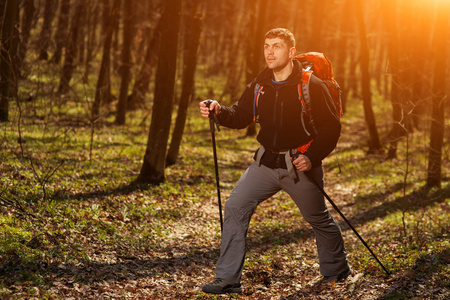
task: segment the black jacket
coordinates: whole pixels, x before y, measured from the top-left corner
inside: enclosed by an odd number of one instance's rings
[[[257,139],[266,149],[282,150],[296,148],[314,139],[309,148],[304,154],[310,159],[313,167],[320,165],[322,160],[329,155],[336,145],[340,135],[341,125],[332,99],[324,82],[313,74],[310,81],[311,109],[313,116],[314,123],[317,129],[316,135],[306,119],[306,128],[302,125],[301,116],[302,105],[299,99],[298,86],[302,78],[301,64],[294,59],[294,70],[283,85],[272,82],[273,74],[272,70],[266,68],[249,84],[239,100],[231,107],[222,107],[218,116],[221,125],[231,128],[242,129],[248,126],[253,120],[253,107],[256,83],[263,86],[262,92],[259,97],[257,112],[259,116],[260,128]]]

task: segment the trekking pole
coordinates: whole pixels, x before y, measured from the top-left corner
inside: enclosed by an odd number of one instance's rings
[[[216,148],[215,135],[215,124],[217,127],[217,131],[220,131],[220,126],[218,118],[216,114],[215,115],[215,110],[210,110],[209,114],[210,128],[212,143],[214,159],[215,169],[216,182],[218,199],[219,209],[220,220],[221,232],[223,231],[223,224],[222,207],[221,203],[220,186],[219,176],[218,165]],[[209,107],[212,102],[212,100],[207,100],[203,102],[205,103],[205,104],[209,109]]]
[[[333,207],[340,215],[353,231],[364,245],[369,251],[388,276],[392,274],[387,270],[368,245],[348,220],[343,214],[337,206],[331,199],[328,195],[324,190],[317,182],[309,172],[309,171],[304,172],[304,173],[310,181],[316,185],[321,192],[331,204]]]

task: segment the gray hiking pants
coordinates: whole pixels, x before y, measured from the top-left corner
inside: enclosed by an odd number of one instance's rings
[[[254,162],[240,178],[225,204],[225,213],[220,252],[220,256],[216,266],[216,277],[240,284],[246,249],[246,236],[251,216],[259,204],[281,190],[286,191],[295,202],[305,220],[312,226],[316,238],[321,274],[325,276],[333,276],[339,274],[348,267],[343,240],[339,226],[327,210],[324,198],[320,191],[302,172],[298,172],[299,180],[296,184],[289,174],[287,169],[272,169]],[[310,171],[316,181],[323,185],[323,172],[322,167],[315,167]]]

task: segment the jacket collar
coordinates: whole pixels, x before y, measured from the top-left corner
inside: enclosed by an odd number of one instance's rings
[[[294,67],[292,72],[290,76],[287,78],[286,83],[289,84],[293,84],[298,85],[301,81],[302,74],[302,70],[301,63],[296,59],[293,60]],[[256,78],[256,82],[261,85],[273,85],[272,78],[273,80],[273,74],[272,70],[271,70],[266,67]]]

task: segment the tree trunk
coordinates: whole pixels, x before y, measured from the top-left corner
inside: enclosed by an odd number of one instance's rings
[[[369,136],[369,145],[368,154],[379,153],[383,150],[382,149],[376,125],[375,116],[372,107],[372,101],[370,85],[370,79],[369,68],[370,56],[367,39],[365,25],[362,8],[361,0],[355,0],[355,11],[358,25],[360,42],[361,59],[362,85],[363,104],[366,124],[367,124]]]
[[[230,15],[230,17],[225,19],[227,23],[223,28],[233,28],[233,30],[227,30],[225,33],[225,43],[227,58],[225,69],[224,69],[227,74],[227,79],[221,98],[224,98],[226,94],[230,95],[230,102],[234,102],[238,99],[241,89],[240,82],[242,78],[243,66],[244,65],[242,59],[244,53],[241,44],[245,37],[246,34],[245,25],[248,20],[243,15],[240,19],[239,16],[243,14],[244,9],[238,0],[228,2],[226,14]],[[237,9],[240,13],[236,13]]]
[[[55,10],[56,0],[46,0],[44,10],[44,17],[42,29],[40,34],[39,43],[39,59],[44,60],[48,60],[48,52],[47,52],[50,42],[52,23],[55,14]]]
[[[88,34],[87,35],[86,52],[84,64],[85,70],[84,68],[83,82],[88,84],[88,78],[92,61],[94,56],[94,49],[97,41],[96,40],[97,34],[96,34],[99,23],[97,20],[100,14],[100,5],[96,2],[90,3],[89,10],[87,17],[86,25]]]
[[[226,23],[225,18],[228,18],[226,7],[228,1],[205,1],[206,7],[206,15],[208,16],[205,21],[205,43],[201,50],[205,56],[204,60],[207,67],[205,72],[206,76],[210,76],[219,75],[223,70],[226,63],[226,57],[223,50],[227,47],[224,44],[224,31],[233,29],[230,27],[226,27]],[[215,98],[215,94],[213,88],[210,88],[209,98]],[[254,0],[253,3],[252,9],[255,9],[256,3],[259,0]],[[217,57],[221,57],[221,59],[217,59]]]
[[[75,65],[74,61],[77,55],[78,47],[78,42],[82,26],[83,26],[82,21],[85,12],[86,4],[86,0],[77,0],[75,11],[71,22],[69,39],[64,58],[64,62],[61,74],[60,85],[59,83],[58,93],[66,93],[69,88],[69,83],[72,77],[73,71],[75,69]]]
[[[149,42],[155,29],[155,24],[158,24],[158,19],[160,18],[162,3],[154,1],[145,2],[141,1],[137,1],[136,6],[137,15],[137,19],[136,23],[138,23],[137,29],[138,42],[136,46],[135,55],[135,64],[140,66],[143,62],[143,58],[145,57],[146,50],[149,46]]]
[[[444,117],[446,95],[447,57],[448,29],[448,16],[450,12],[450,3],[443,1],[438,4],[438,9],[434,35],[435,43],[434,75],[432,91],[432,115],[430,133],[430,143],[427,181],[426,185],[429,187],[441,187],[441,179],[442,152],[445,126],[445,115]]]
[[[119,73],[120,75],[120,71],[118,71],[120,67],[120,56],[119,41],[120,27],[119,29],[120,22],[116,21],[118,22],[115,22],[115,27],[113,31],[113,36],[111,46],[112,67],[112,73],[115,74]],[[120,11],[123,11],[120,9],[119,7]]]
[[[313,4],[312,20],[311,31],[309,35],[309,38],[307,47],[307,51],[318,51],[323,52],[324,40],[320,37],[322,37],[322,30],[325,18],[324,13],[328,4],[329,0],[314,0],[312,6]]]
[[[111,95],[110,87],[111,49],[112,38],[119,14],[121,0],[115,0],[114,1],[111,7],[109,0],[104,0],[104,18],[108,19],[103,44],[103,53],[96,89],[95,98],[92,109],[92,122],[96,123],[99,119],[100,111],[100,107],[102,103],[109,103]]]
[[[349,81],[348,77],[346,70],[348,67],[349,63],[347,63],[349,54],[347,49],[349,46],[349,36],[353,29],[354,23],[354,19],[349,16],[353,16],[350,12],[354,11],[353,2],[352,0],[346,0],[341,10],[342,15],[348,14],[349,17],[341,18],[340,22],[339,35],[336,46],[337,50],[337,58],[334,64],[335,68],[335,74],[336,79],[340,85],[342,90],[341,98],[342,102],[342,110],[345,114],[347,101],[347,96],[349,88]]]
[[[400,138],[406,134],[405,129],[404,118],[406,117],[403,108],[402,94],[400,90],[401,83],[400,82],[400,64],[398,54],[397,19],[396,21],[397,13],[397,6],[395,0],[393,0],[384,3],[385,26],[388,39],[388,53],[391,78],[391,86],[390,99],[392,104],[393,122],[391,132],[389,137],[390,141],[390,144],[388,152],[387,159],[393,159],[397,158],[397,145]]]
[[[5,7],[6,1],[7,0],[0,0],[0,7],[2,12],[3,12]],[[4,24],[3,23],[3,21],[4,13],[0,13],[0,24]],[[1,25],[0,26],[0,35],[1,33]]]
[[[426,13],[425,15],[420,7],[415,6],[414,9],[415,14],[412,16],[408,16],[409,20],[414,19],[414,29],[410,35],[411,44],[407,47],[412,52],[411,57],[410,73],[411,79],[411,88],[410,93],[411,97],[410,101],[413,107],[410,113],[411,117],[411,126],[415,129],[420,129],[420,121],[427,111],[428,101],[423,101],[428,95],[423,95],[432,88],[427,87],[428,80],[423,79],[433,72],[433,64],[423,64],[423,57],[430,57],[430,50],[433,49],[432,41],[429,37],[433,29],[434,23],[430,22]]]
[[[61,0],[57,27],[54,38],[55,44],[55,50],[54,54],[52,58],[52,62],[59,64],[61,60],[63,47],[64,47],[67,34],[67,27],[69,23],[70,0]]]
[[[199,13],[197,13],[197,8],[201,0],[197,0],[192,3],[193,8],[188,10],[185,21],[186,27],[186,33],[184,39],[184,48],[182,89],[181,96],[179,103],[177,116],[173,132],[171,141],[166,160],[166,166],[170,166],[176,163],[178,159],[180,146],[186,122],[189,103],[194,89],[194,77],[196,68],[198,47],[203,23],[203,16]]]
[[[16,61],[17,67],[20,71],[22,68],[23,62],[25,58],[28,47],[28,43],[30,35],[30,32],[32,28],[32,23],[35,11],[34,0],[25,0],[21,24],[21,37]]]
[[[265,30],[264,24],[266,20],[267,9],[268,5],[268,0],[259,0],[259,8],[256,16],[254,11],[252,15],[253,20],[256,21],[257,26],[254,26],[254,22],[251,20],[249,23],[249,50],[247,53],[247,67],[246,80],[249,84],[258,74],[261,70],[261,63],[263,54],[262,47],[264,40]],[[255,123],[251,123],[247,129],[246,136],[253,136],[257,134],[256,125]],[[250,30],[254,28],[254,31]]]
[[[124,26],[123,31],[123,37],[122,56],[120,69],[121,79],[121,83],[119,99],[117,107],[116,116],[116,123],[119,125],[124,125],[126,120],[127,105],[128,91],[129,85],[131,78],[131,72],[130,72],[132,63],[131,60],[131,51],[132,43],[134,35],[134,22],[135,16],[133,12],[134,2],[133,0],[125,1],[123,19]]]
[[[176,67],[178,40],[180,22],[181,4],[182,0],[166,0],[164,4],[165,6],[163,17],[162,36],[166,38],[162,40],[159,55],[155,84],[154,102],[147,146],[141,170],[137,180],[138,182],[145,183],[159,184],[165,180],[164,172],[165,166],[165,160],[172,113]]]
[[[7,0],[2,8],[4,15],[2,19],[0,48],[0,58],[1,56],[0,65],[0,122],[7,122],[9,117],[9,103],[10,99],[15,98],[15,94],[17,85],[17,74],[14,74],[14,62],[17,49],[14,45],[18,36],[14,34],[14,28],[18,20],[19,4],[19,0]]]
[[[129,108],[135,108],[144,103],[145,96],[148,91],[150,80],[151,80],[153,67],[158,57],[154,54],[157,53],[161,43],[162,22],[162,18],[161,16],[155,29],[152,37],[149,41],[143,62],[141,67],[136,78],[132,91],[131,95],[129,96],[128,103]]]

